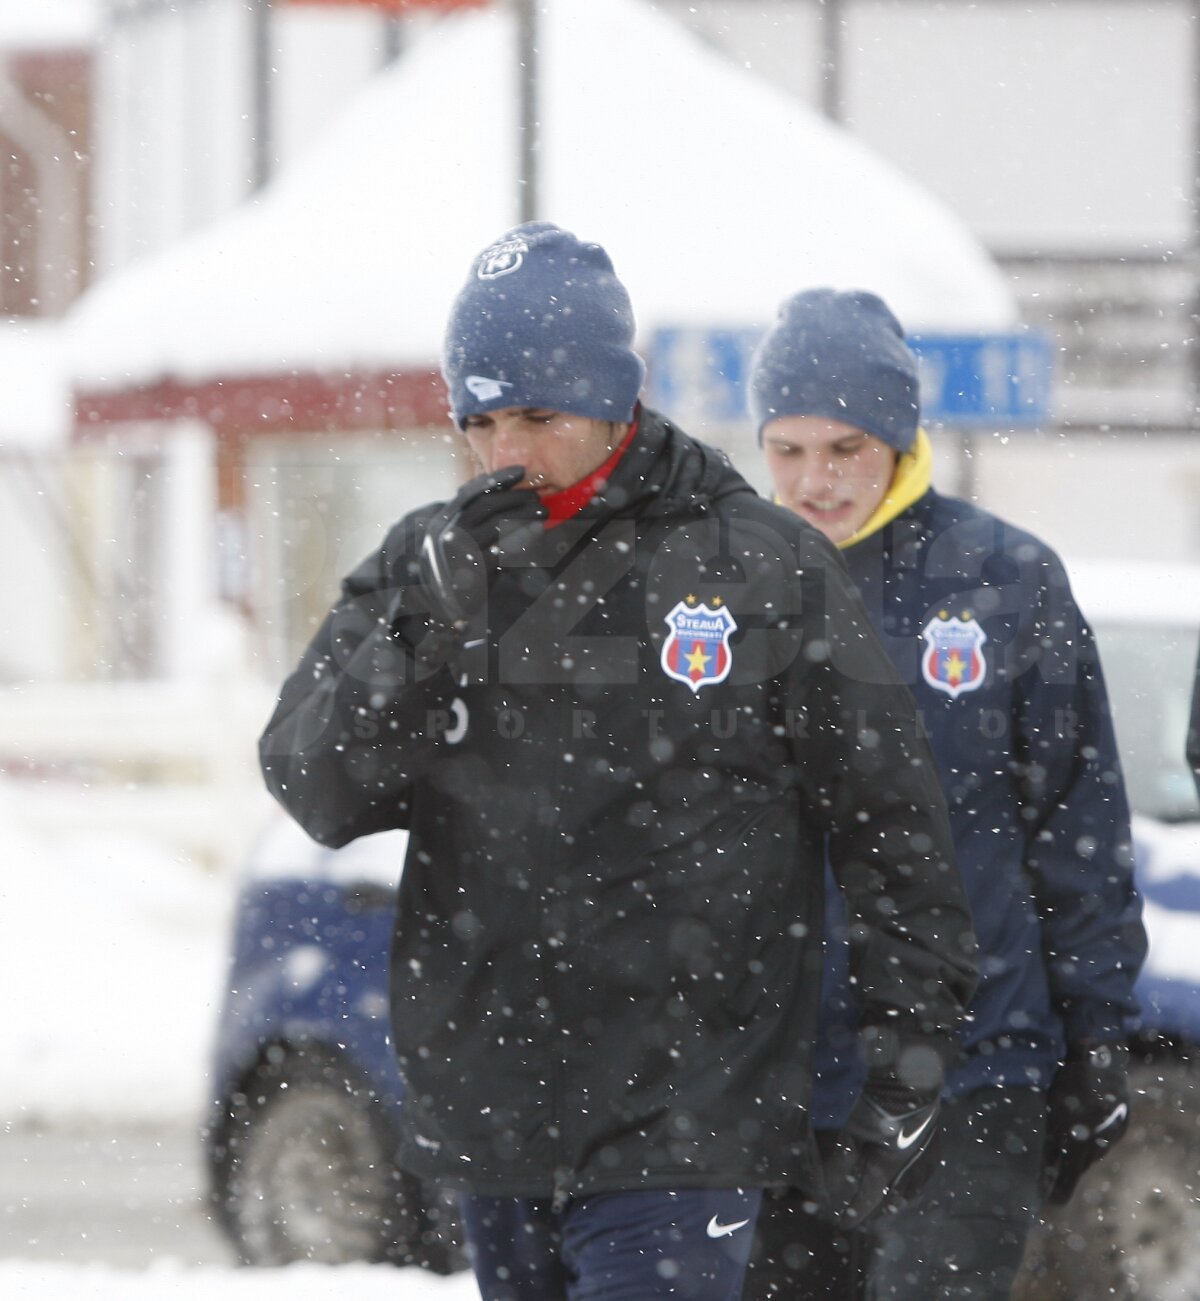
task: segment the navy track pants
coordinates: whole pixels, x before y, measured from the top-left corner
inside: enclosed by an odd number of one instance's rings
[[[559,1211],[547,1200],[463,1195],[461,1207],[472,1262],[483,1301],[651,1301],[656,1298],[676,1298],[682,1301],[739,1301],[762,1195],[759,1189],[700,1189],[696,1190],[644,1190],[571,1197]]]

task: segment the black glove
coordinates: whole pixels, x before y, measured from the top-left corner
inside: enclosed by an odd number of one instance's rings
[[[1128,1047],[1121,1043],[1069,1047],[1066,1060],[1056,1074],[1047,1097],[1047,1127],[1042,1189],[1050,1205],[1065,1205],[1085,1171],[1124,1135],[1128,1125],[1129,1101],[1127,1078]]]
[[[417,560],[430,611],[437,622],[460,633],[486,609],[487,557],[496,553],[502,537],[506,542],[532,536],[546,515],[534,490],[514,488],[524,476],[524,468],[513,466],[491,474],[480,475],[463,486],[430,520]]]
[[[862,1093],[842,1129],[820,1145],[829,1217],[843,1231],[859,1227],[887,1200],[900,1200],[914,1195],[932,1172],[937,1160],[935,1144],[939,1118],[940,1092],[915,1091],[890,1076],[869,1076]]]

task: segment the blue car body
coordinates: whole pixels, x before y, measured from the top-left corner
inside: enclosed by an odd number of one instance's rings
[[[1139,1039],[1146,1045],[1172,1045],[1182,1052],[1200,1044],[1200,823],[1192,821],[1168,826],[1137,817],[1134,837],[1136,869],[1151,941],[1149,956],[1136,984],[1142,1011]]]
[[[238,1088],[272,1045],[318,1044],[345,1060],[353,1075],[368,1084],[373,1095],[388,1105],[400,1105],[404,1090],[390,1043],[387,1000],[387,965],[395,907],[395,892],[408,836],[403,832],[380,833],[337,852],[316,845],[282,816],[266,832],[237,900],[229,982],[214,1053],[215,1107]]]

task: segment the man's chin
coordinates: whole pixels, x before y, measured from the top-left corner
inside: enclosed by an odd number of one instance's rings
[[[833,542],[838,542],[851,535],[849,530],[843,520],[831,520],[819,513],[793,508],[795,513]]]

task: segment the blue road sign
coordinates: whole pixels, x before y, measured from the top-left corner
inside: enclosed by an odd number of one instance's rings
[[[923,422],[931,425],[1009,427],[1038,425],[1049,418],[1054,355],[1048,336],[1033,329],[1006,333],[913,335],[908,340],[918,358]],[[754,327],[663,327],[654,332],[648,357],[650,404],[683,421],[740,422],[747,420],[746,387],[752,355],[762,333]]]
[[[918,359],[922,415],[927,422],[954,425],[1032,425],[1045,422],[1050,412],[1053,352],[1047,335],[1031,330],[1002,334],[958,335],[928,334],[911,336],[909,341]]]
[[[742,422],[747,418],[746,387],[752,355],[762,334],[758,328],[670,327],[654,331],[648,358],[648,394],[651,405],[682,421],[701,419],[713,422]]]

